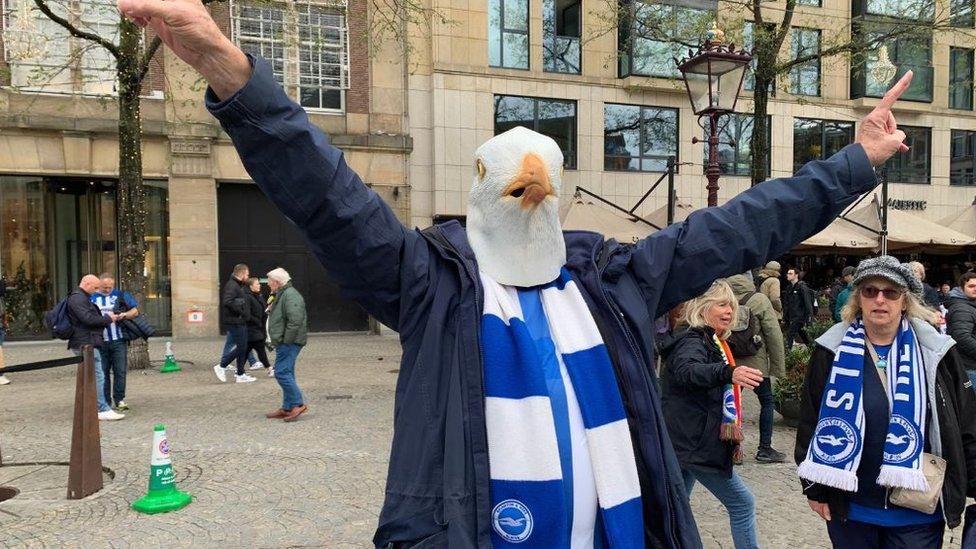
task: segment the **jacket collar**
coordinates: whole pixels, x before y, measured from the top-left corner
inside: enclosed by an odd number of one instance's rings
[[[934,369],[953,345],[955,341],[949,336],[942,334],[929,324],[921,320],[912,319],[911,324],[917,336],[919,344],[922,348],[927,370],[932,368],[934,374]],[[833,352],[838,348],[849,326],[849,323],[841,322],[833,326],[815,342]]]

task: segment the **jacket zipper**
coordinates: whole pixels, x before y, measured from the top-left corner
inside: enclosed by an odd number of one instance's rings
[[[641,361],[641,356],[634,342],[632,333],[623,321],[624,315],[613,302],[608,291],[602,282],[606,265],[609,263],[610,255],[601,260],[602,265],[594,264],[597,269],[599,278],[598,281],[604,300],[615,319],[618,326],[623,332],[629,348],[635,359],[640,363]],[[668,496],[666,502],[669,520],[668,524],[669,532],[674,543],[680,545],[680,542],[674,530],[675,518],[670,498],[672,492],[670,475],[668,470],[666,461],[662,459],[665,484]]]

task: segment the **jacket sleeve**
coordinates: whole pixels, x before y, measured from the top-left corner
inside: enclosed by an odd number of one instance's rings
[[[814,291],[807,284],[803,283],[801,290],[801,294],[803,301],[805,315],[804,320],[811,318],[814,314],[814,306],[813,301],[816,297]]]
[[[827,349],[817,346],[814,351],[807,367],[801,392],[801,399],[794,452],[794,459],[797,466],[805,460],[813,433],[819,418],[819,411],[827,373],[833,362],[833,357]],[[827,487],[801,479],[801,488],[808,499],[827,504]]]
[[[668,359],[667,364],[670,383],[680,386],[706,390],[725,385],[732,382],[732,369],[723,362],[708,362],[709,358],[706,350],[703,346],[702,341],[694,337],[684,337],[681,341],[677,342]]]
[[[766,352],[769,362],[769,370],[770,374],[785,371],[785,350],[783,334],[774,310],[766,297],[762,294],[758,294],[765,302],[759,308],[759,317],[761,325],[762,337],[766,348]]]
[[[300,329],[305,322],[306,310],[303,297],[295,290],[289,291],[285,301],[281,305],[285,306],[283,311],[285,322],[282,342],[287,343],[291,343],[297,340]]]
[[[343,155],[309,119],[304,110],[290,99],[275,81],[269,63],[261,58],[250,57],[254,68],[249,82],[232,97],[221,102],[209,88],[206,95],[206,106],[218,120],[233,142],[248,173],[272,202],[301,231],[312,251],[347,297],[356,300],[372,315],[391,328],[399,329],[401,311],[410,311],[409,303],[401,303],[401,299],[420,299],[428,286],[429,266],[434,259],[426,242],[418,232],[407,230],[380,197],[366,186],[345,162]]]
[[[944,366],[949,368],[953,385],[951,389],[955,394],[954,400],[957,404],[956,417],[958,422],[966,464],[967,485],[965,491],[966,495],[970,497],[976,497],[976,393],[970,382],[970,378],[964,369],[957,350],[952,347],[943,360]]]
[[[72,316],[83,326],[90,328],[103,328],[108,326],[112,323],[111,319],[107,316],[102,315],[98,308],[92,304],[84,294],[74,293],[69,297],[68,306]]]
[[[771,277],[767,280],[771,281],[768,287],[769,296],[768,297],[775,311],[781,315],[783,311],[783,305],[782,301],[780,280],[777,278]]]
[[[950,308],[947,321],[948,325],[948,333],[957,343],[957,347],[965,356],[976,357],[976,337],[974,333],[976,317],[972,314],[965,307],[958,306]]]
[[[787,252],[804,239],[823,229],[860,195],[877,186],[876,176],[861,145],[853,143],[826,160],[809,162],[792,177],[769,180],[738,195],[722,206],[695,211],[682,223],[674,224],[638,242],[632,249],[631,268],[637,277],[649,302],[660,315],[678,303],[699,295],[716,279],[743,272]]]

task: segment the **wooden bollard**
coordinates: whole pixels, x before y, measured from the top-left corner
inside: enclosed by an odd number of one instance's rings
[[[97,391],[104,388],[95,387],[95,371],[94,350],[92,346],[87,345],[82,348],[83,361],[78,365],[76,388],[67,495],[67,499],[81,499],[102,489],[103,485],[99,422],[97,404]]]

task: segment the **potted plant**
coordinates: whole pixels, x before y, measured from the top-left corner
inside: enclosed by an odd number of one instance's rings
[[[793,427],[798,424],[801,393],[805,375],[805,371],[811,355],[811,351],[807,346],[796,345],[787,353],[785,359],[785,375],[775,380],[773,391],[775,408],[784,418],[786,424]]]

